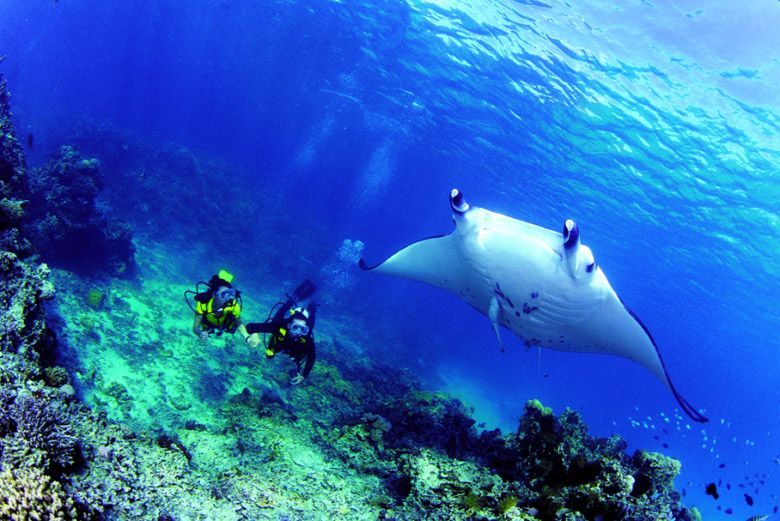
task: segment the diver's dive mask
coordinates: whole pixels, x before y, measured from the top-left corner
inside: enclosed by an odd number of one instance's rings
[[[291,336],[298,337],[306,336],[310,330],[309,326],[305,324],[291,323],[288,329]]]
[[[237,293],[235,289],[229,288],[221,288],[215,293],[214,298],[214,307],[221,311],[223,309],[230,306],[234,305],[236,301],[237,297]]]

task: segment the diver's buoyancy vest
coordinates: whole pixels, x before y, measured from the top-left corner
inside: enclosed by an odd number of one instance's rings
[[[213,297],[206,302],[196,301],[196,313],[204,317],[206,326],[230,332],[235,332],[237,320],[240,316],[241,310],[240,304],[237,302],[229,306],[223,307],[221,316],[217,317],[214,312],[213,307]]]
[[[277,351],[285,347],[291,347],[295,346],[298,347],[304,345],[307,341],[307,336],[303,336],[298,339],[297,342],[291,342],[289,346],[284,345],[288,339],[287,334],[287,328],[281,327],[272,335],[269,347],[274,351]]]

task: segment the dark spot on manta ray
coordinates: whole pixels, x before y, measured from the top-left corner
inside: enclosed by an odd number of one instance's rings
[[[669,444],[667,443],[663,443],[662,446],[663,448],[667,449],[669,448]]]
[[[733,514],[733,510],[731,508],[727,508],[725,511],[726,514],[729,515]]]
[[[709,483],[706,487],[704,492],[708,495],[712,496],[715,500],[719,499],[719,495],[717,491],[717,487],[715,483]]]
[[[536,291],[532,292],[531,295],[530,295],[532,299],[535,299],[539,297],[539,292]]]
[[[523,307],[522,309],[523,313],[528,314],[539,309],[539,308],[535,306],[531,307],[527,303],[523,303]]]
[[[725,463],[721,463],[719,466],[720,469],[725,468],[726,464]]]
[[[514,307],[513,303],[509,297],[505,297],[507,301],[508,302],[510,307],[514,309]]]
[[[746,502],[749,506],[753,506],[754,502],[753,498],[749,495],[748,494],[744,494],[744,497]]]

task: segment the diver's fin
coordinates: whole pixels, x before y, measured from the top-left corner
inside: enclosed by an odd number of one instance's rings
[[[316,286],[308,279],[306,279],[296,288],[292,295],[292,299],[299,302],[304,300],[313,294],[316,290]]]
[[[499,345],[501,352],[505,352],[505,348],[504,348],[500,333],[499,324],[498,320],[502,311],[500,304],[496,296],[494,296],[491,300],[488,314],[499,343]]]

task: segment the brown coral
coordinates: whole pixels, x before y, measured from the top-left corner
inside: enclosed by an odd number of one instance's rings
[[[77,515],[73,500],[67,496],[59,482],[53,480],[36,467],[12,470],[7,469],[0,474],[0,518],[4,519],[25,520],[45,519],[55,521],[63,521],[77,519]]]

